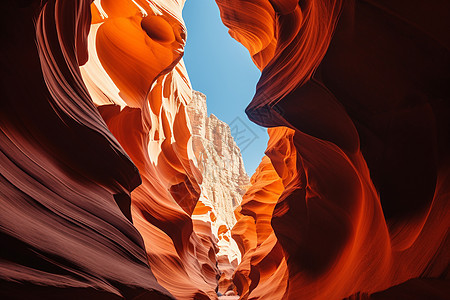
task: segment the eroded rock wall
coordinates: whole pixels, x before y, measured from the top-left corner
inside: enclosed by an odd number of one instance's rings
[[[191,89],[188,76],[182,60],[186,31],[181,15],[184,1],[136,1],[101,1],[91,5],[94,17],[90,39],[90,59],[83,69],[83,75],[98,107],[110,130],[114,134],[138,168],[143,183],[131,193],[131,213],[134,224],[143,237],[150,266],[159,282],[178,299],[215,299],[219,271],[216,265],[217,242],[208,223],[192,219],[201,191],[202,176],[196,165],[194,153],[191,144],[191,134],[186,108],[191,99]]]
[[[242,298],[300,299],[383,298],[444,298],[448,295],[450,162],[449,49],[450,8],[447,0],[415,1],[266,0],[217,0],[223,20],[233,36],[246,47],[263,74],[247,113],[254,122],[272,128],[266,154],[236,214],[237,222],[230,234],[231,217],[219,222],[218,200],[208,190],[208,180],[213,183],[212,161],[198,167],[186,109],[192,93],[182,58],[187,31],[180,16],[184,1],[105,0],[101,1],[6,1],[3,5],[1,35],[0,168],[0,256],[0,295],[4,298],[93,299],[215,299],[220,263],[227,277],[232,269],[218,256],[233,233],[243,257],[233,280]],[[211,116],[210,125],[223,133],[219,140],[209,135],[212,144],[203,148],[211,153],[225,153],[223,146],[230,145],[224,125]],[[230,158],[234,166],[229,174],[240,177],[240,159]],[[206,174],[205,189],[202,185],[202,171]]]
[[[248,49],[255,63],[263,71],[255,96],[246,111],[250,119],[263,126],[274,127],[266,153],[283,184],[284,190],[277,200],[271,219],[271,224],[278,242],[282,247],[288,270],[288,283],[284,294],[277,299],[339,299],[347,297],[366,297],[414,278],[436,278],[438,285],[429,285],[425,280],[419,289],[422,295],[443,295],[448,265],[449,191],[449,127],[450,108],[448,87],[450,66],[448,35],[441,30],[449,27],[448,3],[443,1],[420,2],[384,1],[317,1],[269,1],[217,0],[223,22],[230,28],[230,34]],[[239,271],[234,278],[255,290],[266,283],[250,272],[243,281]],[[249,234],[240,234],[250,249],[257,243],[257,229],[249,225]],[[401,293],[411,284],[405,284],[373,296]],[[237,270],[251,270],[252,266],[240,265]],[[253,218],[250,210],[245,218]],[[256,246],[266,255],[264,248]]]
[[[266,297],[272,299],[282,299],[286,288],[288,275],[285,257],[282,249],[271,226],[271,221],[274,208],[284,188],[281,180],[268,157],[264,156],[260,164],[251,178],[251,185],[244,195],[242,203],[235,211],[238,221],[232,230],[232,236],[236,241],[242,254],[242,260],[235,272],[233,279],[238,293],[242,299],[257,299]]]
[[[246,176],[238,150],[225,124],[217,120],[205,123],[211,143],[205,147],[210,150],[222,146],[221,158],[214,162],[199,159],[193,150],[189,120],[186,110],[193,94],[182,58],[187,30],[180,15],[185,1],[65,1],[49,1],[7,2],[8,25],[3,27],[8,40],[2,50],[2,86],[6,96],[2,99],[1,122],[2,136],[1,199],[3,206],[1,222],[2,251],[1,292],[4,297],[28,298],[32,296],[47,298],[135,298],[215,299],[219,277],[225,273],[229,282],[237,260],[237,246],[232,244],[230,229],[234,222],[232,211],[240,199]],[[221,179],[220,194],[212,195],[213,168],[225,169],[231,161],[236,167]],[[29,88],[20,88],[24,75]],[[202,187],[202,171],[206,176],[206,185]],[[199,160],[204,163],[199,171],[196,164]],[[214,201],[208,202],[208,191]],[[222,139],[215,133],[221,129]],[[233,185],[233,179],[241,181]]]
[[[204,205],[209,208],[210,214],[209,220],[211,224],[214,235],[217,239],[219,250],[217,254],[218,267],[221,272],[221,276],[219,280],[219,292],[223,293],[232,288],[232,275],[237,265],[240,261],[240,255],[237,244],[231,237],[231,229],[236,222],[234,210],[241,202],[244,193],[249,184],[249,179],[245,170],[240,150],[231,135],[230,127],[212,114],[208,116],[205,95],[197,91],[193,91],[192,99],[187,108],[192,130],[192,145],[199,169],[203,177],[202,188],[199,205]],[[204,219],[203,215],[198,215],[194,212],[193,219]]]
[[[249,183],[249,178],[245,170],[240,150],[233,138],[231,132],[229,125],[222,121],[212,114],[208,116],[206,102],[206,96],[199,92],[193,90],[193,97],[187,109],[192,129],[192,145],[198,163],[198,167],[203,177],[202,186],[203,192],[210,200],[217,212],[220,219],[230,228],[235,224],[236,220],[233,212],[236,206],[239,205]]]
[[[83,82],[79,66],[86,63],[88,57],[87,36],[90,26],[90,1],[7,1],[3,3],[1,60],[0,155],[0,201],[2,208],[0,214],[0,299],[131,299],[139,296],[143,299],[173,299],[172,295],[158,283],[149,266],[142,237],[130,221],[130,192],[141,183],[139,172],[128,155],[108,128],[94,104]]]

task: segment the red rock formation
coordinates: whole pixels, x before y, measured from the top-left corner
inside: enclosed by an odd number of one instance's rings
[[[3,38],[0,59],[2,96],[0,114],[0,201],[2,208],[0,212],[0,287],[0,298],[5,299],[135,299],[171,299],[170,293],[157,283],[149,267],[142,238],[129,220],[130,193],[141,181],[137,170],[126,153],[108,129],[94,105],[83,83],[79,68],[87,59],[87,36],[90,25],[89,1],[50,1],[8,1],[2,4],[4,14],[1,34]]]
[[[247,47],[262,76],[254,98],[247,109],[248,116],[258,124],[271,128],[268,149],[242,205],[236,212],[238,221],[232,232],[244,257],[232,279],[242,299],[336,299],[447,298],[448,292],[450,189],[449,85],[450,79],[449,3],[443,0],[420,1],[264,0],[217,0],[224,23],[229,27],[231,35]],[[223,223],[210,230],[218,215],[201,195],[201,175],[194,162],[186,108],[192,93],[182,59],[186,31],[180,14],[184,1],[104,0],[91,4],[90,0],[5,1],[1,27],[0,176],[0,294],[1,298],[90,299],[215,299],[219,264],[225,269],[227,264],[217,257],[217,240],[230,241],[230,232]]]
[[[213,115],[207,116],[206,96],[199,92],[193,91],[192,100],[187,107],[189,117],[192,130],[192,147],[201,173],[203,177],[202,186],[202,192],[192,217],[195,225],[196,220],[208,223],[218,247],[217,258],[217,266],[220,272],[220,276],[218,284],[218,292],[224,294],[229,290],[233,290],[232,276],[240,258],[238,246],[232,238],[230,230],[236,222],[233,211],[241,201],[249,182],[249,178],[245,171],[240,150],[232,136],[228,125]]]
[[[250,119],[263,126],[285,126],[290,129],[278,129],[272,134],[267,153],[285,188],[274,210],[271,223],[286,258],[289,274],[287,290],[282,299],[338,299],[353,295],[372,294],[414,278],[444,278],[448,267],[449,189],[449,95],[448,84],[450,77],[449,44],[442,28],[450,28],[447,2],[440,1],[405,3],[400,1],[269,1],[217,0],[223,21],[230,29],[230,34],[247,47],[255,62],[263,70],[255,97],[246,110]],[[245,235],[245,248],[252,248],[257,238],[250,227],[245,229],[238,223],[236,231],[249,230]],[[248,273],[251,284],[258,285],[257,279]]]
[[[234,282],[241,299],[251,299],[265,297],[272,299],[281,299],[286,288],[287,280],[287,270],[284,255],[281,247],[270,224],[272,214],[279,197],[284,189],[282,181],[273,167],[269,158],[265,156],[251,179],[251,185],[244,196],[241,204],[235,211],[238,221],[232,231],[232,236],[237,242],[243,257],[241,263],[234,274]]]
[[[2,127],[4,155],[2,166],[2,200],[6,206],[2,220],[2,240],[9,245],[5,250],[2,277],[3,294],[11,298],[17,289],[23,287],[17,297],[28,297],[32,292],[53,293],[55,298],[140,297],[156,299],[174,296],[178,299],[215,299],[219,272],[216,265],[217,242],[211,232],[210,224],[190,219],[200,194],[201,175],[194,164],[188,120],[184,109],[192,96],[189,81],[181,58],[185,40],[185,29],[181,17],[182,2],[110,1],[95,2],[90,8],[90,1],[50,1],[41,7],[33,4],[22,9],[16,4],[9,4],[10,15],[20,15],[25,24],[13,20],[24,34],[6,31],[14,37],[2,60],[13,75],[4,90],[10,95],[2,104]],[[12,94],[20,82],[13,65],[12,54],[14,50],[24,66],[31,61],[30,91],[39,96],[35,100],[25,92]],[[36,49],[32,41],[37,38],[38,48],[31,57],[28,49]],[[91,8],[93,13],[91,34],[88,39]],[[6,205],[9,198],[18,199],[11,205]],[[13,222],[18,215],[24,220],[20,223]],[[37,16],[36,32],[31,21]],[[127,218],[133,223],[144,239],[139,234]]]
[[[202,177],[194,162],[195,158],[190,141],[191,137],[186,110],[191,98],[191,87],[181,58],[185,41],[185,29],[181,16],[182,2],[167,3],[163,1],[103,1],[92,5],[93,14],[98,13],[90,39],[90,60],[84,68],[84,77],[110,130],[114,134],[138,168],[142,178],[142,184],[133,191],[131,210],[134,224],[143,237],[150,265],[159,283],[169,290],[178,299],[216,299],[217,276],[219,272],[216,265],[217,246],[208,223],[191,219],[199,197]]]

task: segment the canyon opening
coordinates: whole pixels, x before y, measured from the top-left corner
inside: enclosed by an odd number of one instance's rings
[[[448,1],[276,0],[193,0],[167,0],[6,0],[1,20],[0,193],[0,299],[290,299],[449,299],[450,151],[450,5]],[[190,50],[190,30],[182,16],[193,26],[218,26],[234,39],[232,49],[204,33],[191,37],[199,43]],[[189,75],[194,83],[205,79],[205,86],[195,91]],[[244,127],[252,133],[242,140],[237,137]],[[190,51],[211,53],[193,60]],[[205,72],[197,62],[203,58],[211,69]],[[213,114],[208,114],[207,99]]]

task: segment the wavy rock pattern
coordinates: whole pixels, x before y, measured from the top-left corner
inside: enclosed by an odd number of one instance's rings
[[[287,280],[287,270],[286,263],[282,249],[276,238],[270,223],[275,206],[284,188],[282,181],[273,167],[269,158],[265,155],[251,179],[251,186],[244,195],[242,203],[235,211],[238,221],[232,230],[232,236],[237,242],[243,256],[242,261],[236,270],[233,280],[242,299],[251,299],[265,297],[272,299],[278,299],[282,297],[286,288]]]
[[[220,221],[195,161],[187,109],[192,93],[182,57],[187,32],[181,17],[184,0],[136,0],[78,0],[6,1],[1,21],[0,182],[0,297],[8,299],[216,299],[217,279],[224,274],[219,289],[228,290],[233,263],[222,258],[232,255],[231,234],[236,240],[243,257],[232,279],[242,299],[396,299],[401,298],[446,299],[448,292],[450,190],[450,75],[449,2],[442,0],[421,1],[263,0],[216,0],[223,20],[233,37],[247,47],[256,65],[263,71],[254,98],[246,110],[251,120],[270,129],[270,139],[266,153],[236,214],[237,222],[230,234],[229,220]]]
[[[2,207],[0,219],[1,252],[0,273],[0,298],[11,299],[43,298],[48,299],[122,299],[172,299],[170,293],[157,283],[149,267],[142,239],[139,233],[127,219],[129,214],[130,193],[141,181],[139,174],[129,157],[109,130],[93,103],[83,82],[79,68],[88,59],[87,36],[90,25],[90,3],[86,1],[6,1],[1,36],[9,39],[1,46],[1,83],[3,95],[1,103],[0,132],[0,200]]]
[[[182,2],[97,1],[91,5],[90,1],[50,1],[45,3],[8,4],[9,14],[21,18],[12,21],[19,33],[6,29],[6,33],[15,38],[2,51],[7,73],[13,74],[4,88],[10,96],[2,103],[2,177],[2,202],[6,204],[2,216],[2,240],[8,245],[2,253],[2,295],[21,298],[40,293],[42,297],[69,298],[141,298],[215,299],[218,273],[216,257],[217,246],[209,224],[191,220],[199,196],[202,177],[194,162],[186,106],[191,97],[191,87],[181,58],[185,41],[185,28],[181,18]],[[25,69],[31,65],[33,73],[27,74],[31,90],[15,93],[20,78],[11,56],[15,51]],[[21,216],[22,222],[14,222],[14,216]],[[31,55],[29,49],[36,49]]]
[[[448,3],[440,1],[405,3],[401,1],[271,1],[217,0],[223,21],[230,29],[230,34],[247,47],[256,64],[262,71],[256,94],[246,111],[250,119],[263,126],[281,126],[271,133],[267,154],[284,187],[273,212],[271,222],[277,241],[282,247],[288,270],[288,283],[284,295],[272,299],[339,299],[347,297],[380,297],[401,291],[402,286],[382,293],[375,293],[414,278],[444,278],[448,267],[449,189],[449,90],[450,68],[448,39],[441,29],[449,28]],[[248,229],[236,224],[237,236],[245,236],[245,250],[255,247],[268,256],[262,246],[255,246],[258,236],[247,212]],[[235,275],[235,281],[246,282],[250,292],[267,283],[250,273],[242,280],[240,270],[252,270],[244,258]],[[429,291],[434,287],[442,289],[443,284],[420,286],[426,294],[443,295]],[[242,299],[247,298],[244,286]]]
[[[202,175],[195,165],[195,157],[192,149],[190,128],[186,108],[191,99],[191,87],[182,59],[186,30],[181,17],[181,10],[185,1],[169,3],[165,1],[103,1],[92,5],[93,14],[97,13],[90,36],[90,48],[91,58],[84,68],[84,76],[92,95],[99,96],[95,101],[110,130],[114,134],[138,168],[142,178],[142,184],[131,193],[131,213],[134,224],[142,235],[145,243],[150,266],[159,283],[166,288],[178,299],[217,299],[215,291],[219,274],[216,264],[217,245],[211,230],[211,224],[191,217],[195,210],[201,191]]]
[[[2,50],[6,72],[12,74],[3,89],[10,95],[2,104],[2,183],[2,241],[9,245],[2,250],[2,296],[22,298],[37,295],[59,298],[142,298],[215,299],[219,276],[225,272],[229,281],[237,262],[237,245],[233,246],[227,218],[213,209],[203,194],[200,202],[202,174],[196,167],[186,106],[192,98],[190,84],[182,59],[186,31],[180,15],[184,2],[110,1],[95,1],[91,6],[89,1],[51,1],[43,4],[8,4],[9,14],[21,16],[20,20],[10,20],[18,32],[4,31],[15,39]],[[31,65],[33,72],[29,73],[30,91],[12,93],[21,82],[10,55],[15,52],[25,69]],[[246,179],[240,155],[230,157],[237,161],[242,183]],[[232,193],[238,203],[241,189],[239,184]],[[14,216],[21,216],[22,223],[14,222]],[[228,141],[237,148],[230,135]],[[43,96],[36,99],[30,93]],[[36,50],[33,39],[38,41]],[[35,49],[30,57],[29,49]]]

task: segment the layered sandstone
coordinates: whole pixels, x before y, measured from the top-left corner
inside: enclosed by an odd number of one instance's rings
[[[218,273],[216,255],[218,250],[214,236],[191,218],[201,191],[202,176],[196,166],[190,141],[191,135],[185,108],[191,97],[191,88],[182,59],[186,31],[180,14],[184,2],[148,1],[94,1],[54,1],[39,3],[11,4],[10,14],[18,17],[17,26],[23,34],[12,41],[6,58],[16,52],[20,62],[26,62],[34,68],[27,75],[32,96],[12,91],[19,78],[12,71],[2,121],[2,153],[8,154],[2,161],[2,200],[5,204],[1,221],[7,255],[1,272],[2,290],[10,299],[16,287],[26,299],[35,292],[51,292],[57,297],[65,296],[82,298],[107,297],[144,298],[215,299]],[[12,59],[6,59],[8,69],[13,70]],[[22,221],[14,222],[13,217],[21,215]],[[32,21],[37,18],[36,30]]]
[[[271,131],[267,154],[284,187],[271,216],[271,224],[287,264],[288,282],[283,293],[274,295],[273,299],[340,299],[351,296],[361,298],[414,278],[442,278],[433,285],[422,279],[410,282],[421,283],[417,291],[425,298],[444,294],[446,271],[449,263],[448,252],[450,165],[449,136],[450,94],[446,84],[450,79],[449,40],[441,28],[449,28],[449,3],[442,1],[404,3],[400,1],[374,1],[308,0],[304,1],[272,0],[245,1],[239,0],[217,0],[224,24],[230,28],[230,34],[247,48],[262,73],[255,96],[246,111],[250,119],[261,125],[276,128]],[[247,275],[239,270],[253,270],[244,258],[234,278],[243,283],[243,300],[247,297],[245,281],[254,292],[260,287],[269,295],[271,285],[251,272]],[[237,236],[241,236],[250,250],[258,241],[257,229],[250,218],[257,212],[249,211],[246,217],[249,230],[237,227]],[[374,295],[400,295],[410,283]],[[257,261],[269,255],[261,244],[251,256]],[[273,284],[284,288],[273,278]]]
[[[192,147],[190,125],[186,111],[192,92],[182,58],[186,32],[181,16],[184,1],[95,1],[91,6],[89,1],[51,1],[11,4],[8,8],[18,31],[9,33],[13,38],[1,59],[9,72],[7,93],[2,110],[2,198],[2,240],[6,246],[0,275],[3,297],[26,297],[40,293],[42,297],[88,298],[103,297],[148,298],[215,299],[219,276],[226,274],[229,281],[237,261],[237,245],[233,246],[229,229],[235,221],[225,216],[239,201],[241,184],[231,186],[233,171],[228,179],[229,187],[222,186],[222,199],[214,198],[217,210],[207,202],[206,190],[211,188],[212,183],[202,188],[202,173],[196,166],[198,160]],[[13,66],[12,54],[18,57],[20,70],[22,62],[32,68],[27,74],[29,89],[13,92],[21,81]],[[228,158],[238,166],[237,173],[244,170],[235,144]],[[216,147],[223,141],[224,150],[232,141],[229,129],[225,140],[213,140],[213,129],[209,137]],[[227,163],[223,162],[201,170],[207,174],[216,166],[224,170]],[[225,128],[224,124],[217,121],[214,128]],[[220,210],[229,207],[223,215]],[[21,222],[13,221],[19,215]]]
[[[238,293],[242,299],[258,299],[263,298],[282,299],[286,288],[288,275],[286,262],[281,245],[279,244],[271,225],[272,214],[279,197],[284,189],[281,179],[275,170],[269,158],[265,155],[251,179],[251,185],[245,194],[242,203],[235,211],[238,221],[232,230],[232,236],[236,241],[243,256],[242,261],[236,270],[233,279]]]
[[[130,221],[130,193],[142,182],[139,173],[129,156],[108,128],[94,104],[83,81],[79,66],[85,64],[88,58],[87,35],[91,25],[90,1],[8,1],[4,4],[2,38],[8,37],[0,49],[2,97],[0,107],[0,203],[2,207],[0,214],[0,287],[0,299],[132,299],[173,299],[172,295],[158,283],[150,268],[141,235]]]
[[[1,61],[0,142],[0,297],[8,299],[216,299],[217,277],[230,275],[235,266],[220,253],[232,253],[231,233],[235,238],[243,257],[232,278],[242,299],[397,299],[401,298],[448,299],[450,203],[450,104],[449,1],[405,1],[281,0],[217,0],[223,20],[233,37],[247,47],[256,65],[263,71],[255,96],[246,111],[252,121],[270,128],[267,152],[236,212],[237,222],[230,233],[232,218],[221,220],[214,203],[230,197],[216,198],[207,187],[217,185],[211,166],[228,167],[224,162],[198,164],[203,158],[195,156],[187,108],[193,95],[182,59],[187,32],[181,16],[184,0],[99,0],[93,1],[76,0],[8,1],[3,4]],[[217,159],[229,143],[225,126],[211,116],[210,124],[224,136],[209,135],[204,151]],[[226,178],[240,175],[239,159],[231,158],[232,148],[229,153],[234,167],[221,178],[228,187],[239,194],[240,183],[232,187]],[[229,289],[226,279],[218,288]]]
[[[226,225],[230,228],[235,224],[236,220],[233,212],[236,206],[239,205],[249,183],[249,178],[245,170],[240,150],[233,138],[231,132],[229,125],[222,121],[212,114],[208,117],[206,102],[206,96],[199,92],[193,91],[192,99],[187,109],[192,129],[192,144],[195,156],[198,163],[198,167],[203,177],[202,186],[202,191],[210,200],[217,213],[217,217],[224,221]]]
[[[218,273],[216,258],[217,246],[209,224],[192,219],[201,191],[202,176],[196,165],[191,143],[191,135],[186,108],[191,99],[191,88],[182,58],[187,30],[180,15],[184,2],[150,1],[97,1],[92,5],[93,21],[89,42],[90,59],[83,69],[85,81],[109,128],[129,155],[141,174],[142,184],[131,193],[131,213],[134,224],[143,237],[150,266],[160,284],[178,299],[215,299]],[[101,94],[94,91],[106,91]]]
[[[231,135],[230,127],[212,114],[208,116],[207,112],[206,95],[193,90],[192,99],[187,108],[192,130],[192,145],[199,169],[203,177],[201,197],[199,201],[208,207],[211,215],[210,219],[213,232],[218,242],[219,252],[217,253],[218,265],[221,275],[219,282],[219,292],[224,293],[232,286],[231,281],[234,270],[240,260],[240,255],[237,244],[231,237],[231,229],[236,222],[234,210],[242,201],[242,197],[249,183],[249,179],[245,169],[239,148]],[[193,219],[201,219],[202,215],[197,215],[195,211]]]

